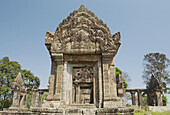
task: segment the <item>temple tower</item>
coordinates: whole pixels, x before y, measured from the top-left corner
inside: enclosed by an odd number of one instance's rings
[[[55,107],[53,108],[67,107],[79,105],[79,107],[87,105],[97,108],[107,108],[118,107],[122,106],[121,99],[117,95],[116,81],[114,65],[114,58],[119,48],[120,44],[120,32],[112,35],[106,24],[104,24],[102,20],[98,19],[93,12],[90,11],[82,5],[78,9],[74,11],[65,19],[61,22],[54,33],[49,32],[47,31],[45,40],[45,44],[50,53],[51,59],[51,74],[49,78],[49,94],[45,103],[43,107]]]

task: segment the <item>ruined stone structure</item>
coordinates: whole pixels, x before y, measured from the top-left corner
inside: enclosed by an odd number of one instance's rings
[[[138,106],[143,106],[142,99],[143,99],[142,94],[142,93],[146,93],[147,92],[146,89],[126,89],[126,92],[130,92],[132,101],[132,105],[135,106],[136,106],[136,99],[138,103]],[[135,95],[136,94],[137,91],[137,100]]]
[[[152,74],[152,77],[151,77],[149,85],[147,89],[147,101],[148,105],[153,106],[162,106],[161,95],[163,91],[162,88],[161,84],[160,84],[158,79],[156,78],[154,74]]]
[[[147,104],[150,106],[162,106],[162,102],[161,95],[163,91],[161,84],[160,84],[158,79],[156,78],[154,74],[152,74],[149,85],[146,89],[126,89],[126,92],[130,92],[131,94],[132,101],[132,105],[136,106],[136,99],[137,101],[135,94],[137,91],[138,105],[139,106],[143,106],[142,100],[143,96],[142,98],[142,93],[145,93],[147,96]]]
[[[30,90],[33,92],[32,99],[32,104],[31,109],[27,110],[27,114],[40,114],[71,115],[95,115],[116,114],[118,113],[130,115],[133,114],[134,109],[127,108],[123,108],[125,104],[123,98],[124,92],[120,83],[118,88],[116,81],[114,65],[114,58],[119,48],[120,44],[120,32],[112,35],[106,24],[104,24],[102,20],[98,19],[93,12],[90,11],[82,5],[78,9],[74,11],[65,19],[61,22],[54,33],[53,33],[47,31],[45,39],[45,44],[50,54],[51,58],[51,73],[49,79],[49,88],[48,90],[49,94],[46,101],[43,105],[41,104],[43,91],[48,91],[46,90]],[[36,92],[39,91],[39,103],[38,107],[35,106]]]
[[[125,96],[126,92],[124,87],[123,78],[122,80],[122,75],[117,75],[119,76],[116,76],[117,90],[117,95],[122,101],[122,103],[125,107]]]
[[[21,108],[25,108],[26,106],[27,95],[26,94],[27,90],[24,85],[24,82],[22,78],[21,73],[19,73],[16,78],[14,82],[12,84],[13,98],[13,102],[10,108],[10,109],[14,109],[20,107]]]

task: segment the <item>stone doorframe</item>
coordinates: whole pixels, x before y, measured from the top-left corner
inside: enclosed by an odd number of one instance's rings
[[[73,105],[75,105],[71,102],[73,102],[73,93],[71,88],[73,87],[72,76],[72,69],[75,67],[92,67],[93,69],[94,74],[93,81],[93,102],[96,107],[100,107],[98,106],[102,104],[102,86],[102,77],[101,60],[101,55],[64,55],[64,61],[63,59],[64,65],[64,69],[67,64],[67,72],[65,71],[66,69],[63,70],[63,84],[65,81],[65,75],[69,76],[66,81],[69,86],[70,87],[66,86],[65,89],[63,86],[63,92],[67,92],[67,95],[69,95],[69,98],[64,98],[67,99],[68,99],[66,104]],[[65,93],[61,93],[63,94],[62,97],[64,97]],[[67,91],[64,90],[67,88]]]
[[[70,84],[72,88],[70,95],[70,104],[75,104],[75,103],[73,103],[74,94],[73,90],[74,92],[73,87],[73,76],[71,75],[73,75],[72,71],[73,73],[73,68],[87,68],[85,67],[89,68],[93,68],[94,75],[93,76],[93,91],[92,89],[93,93],[93,104],[97,106],[99,101],[98,100],[98,93],[97,95],[98,90],[97,92],[98,88],[97,90],[98,84],[98,79],[97,81],[98,77],[97,79],[98,75],[97,77],[98,70],[97,72],[97,66],[96,62],[85,62],[81,63],[77,62],[76,63],[68,62],[68,66],[70,66],[70,73],[71,71],[70,76],[71,79],[70,82],[71,80]],[[76,103],[76,104],[80,104],[80,98],[81,98],[80,95],[80,85],[79,88],[77,90],[78,95],[76,95],[78,100],[79,100],[79,103]]]

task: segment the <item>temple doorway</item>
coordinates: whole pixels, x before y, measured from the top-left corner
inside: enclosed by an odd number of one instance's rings
[[[94,104],[94,82],[95,80],[93,67],[73,67],[72,73],[73,71],[72,81],[73,85],[72,83],[72,89],[73,89],[72,93],[73,93],[72,95],[73,99],[72,103],[75,104]]]

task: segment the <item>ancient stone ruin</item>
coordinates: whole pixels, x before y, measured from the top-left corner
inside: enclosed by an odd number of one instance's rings
[[[20,71],[16,78],[14,82],[12,83],[13,97],[13,102],[10,108],[10,109],[21,108],[25,108],[26,106],[27,95],[26,94],[27,89],[25,88],[23,79],[22,78]]]
[[[163,92],[163,90],[161,84],[160,84],[158,79],[157,79],[153,73],[152,72],[151,80],[150,78],[149,86],[145,89],[126,89],[126,92],[130,92],[131,93],[132,105],[136,106],[136,99],[138,103],[138,106],[143,106],[142,98],[143,99],[142,93],[145,93],[147,96],[147,105],[152,106],[162,106],[162,102],[161,95]],[[137,91],[137,100],[135,94]]]
[[[61,22],[54,33],[47,31],[45,39],[45,44],[48,50],[51,57],[51,73],[49,78],[49,82],[48,97],[47,96],[46,101],[42,106],[42,92],[48,90],[26,90],[33,92],[32,99],[32,105],[30,109],[26,109],[22,111],[23,113],[27,111],[27,114],[44,114],[67,115],[93,115],[118,114],[118,113],[130,115],[133,114],[133,109],[125,108],[125,95],[124,97],[125,92],[121,82],[117,84],[116,82],[114,58],[118,50],[121,43],[120,40],[120,33],[111,34],[109,29],[106,24],[104,24],[102,20],[98,19],[93,12],[90,11],[82,5],[78,9],[74,11],[65,19]],[[19,108],[18,99],[18,91],[13,102],[14,106]],[[36,92],[39,92],[39,103],[37,108],[35,105]]]
[[[150,80],[150,83],[147,89],[147,102],[149,106],[162,106],[161,95],[162,91],[163,92],[161,84],[160,84],[158,79],[156,78],[154,74],[152,74],[152,76]]]
[[[117,96],[116,82],[114,68],[114,57],[116,54],[120,45],[120,32],[113,35],[110,32],[109,28],[90,11],[82,5],[78,10],[76,10],[72,13],[65,19],[61,22],[54,33],[47,32],[46,36],[45,43],[49,51],[51,58],[51,75],[49,79],[49,95],[46,102],[45,106],[54,107],[65,106],[77,104],[92,104],[96,107],[107,107],[111,108],[113,107],[122,106],[122,102]]]

